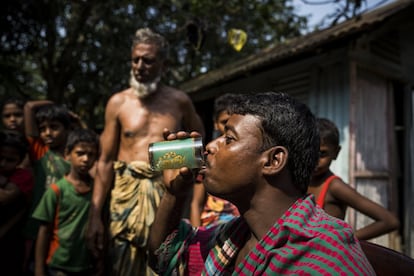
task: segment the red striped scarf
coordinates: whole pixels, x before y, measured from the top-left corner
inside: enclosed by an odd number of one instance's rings
[[[249,236],[249,227],[242,217],[235,219],[228,223],[207,230],[202,228],[194,229],[185,224],[181,224],[181,229],[188,229],[179,235],[176,234],[168,239],[167,244],[163,245],[164,251],[160,249],[160,255],[169,256],[160,263],[161,273],[171,274],[173,270],[182,275],[273,275],[277,274],[316,275],[376,275],[365,256],[349,225],[343,221],[332,217],[328,215],[314,203],[314,197],[311,195],[295,202],[273,226],[264,237],[236,268],[234,262],[238,252]],[[179,257],[176,252],[180,252]],[[199,265],[204,262],[204,266]],[[181,266],[181,270],[176,269]]]

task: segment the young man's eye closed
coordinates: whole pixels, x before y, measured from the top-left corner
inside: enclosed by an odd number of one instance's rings
[[[228,144],[232,142],[232,140],[233,140],[235,139],[231,136],[227,135],[224,136],[226,144]]]

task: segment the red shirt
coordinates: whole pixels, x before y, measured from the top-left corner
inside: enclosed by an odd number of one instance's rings
[[[16,168],[14,172],[9,178],[9,182],[13,183],[13,184],[17,185],[20,190],[28,200],[31,196],[34,184],[34,179],[31,170],[23,168]]]

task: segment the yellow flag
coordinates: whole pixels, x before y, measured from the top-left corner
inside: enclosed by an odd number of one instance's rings
[[[229,44],[233,46],[233,47],[236,51],[240,51],[243,47],[245,44],[247,40],[247,33],[244,31],[240,29],[230,29],[228,32],[228,40]]]

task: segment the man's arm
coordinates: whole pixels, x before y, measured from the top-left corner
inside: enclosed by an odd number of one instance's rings
[[[201,217],[206,201],[207,195],[204,186],[201,182],[196,182],[193,188],[193,195],[191,203],[190,217],[190,221],[192,225],[192,226],[196,227],[201,226]]]
[[[399,219],[387,209],[366,197],[360,194],[354,189],[340,180],[335,180],[330,187],[330,191],[333,196],[350,207],[368,216],[375,221],[363,228],[355,230],[355,234],[358,239],[365,240],[377,237],[398,229],[399,225]]]
[[[112,183],[114,175],[113,168],[113,163],[116,159],[120,141],[120,127],[118,121],[118,112],[122,102],[122,96],[115,94],[108,102],[105,112],[105,123],[104,130],[100,137],[101,153],[96,165],[96,172],[90,209],[89,220],[87,232],[87,238],[88,246],[93,253],[95,257],[99,257],[102,252],[104,244],[104,229],[102,219],[102,211]]]
[[[185,206],[186,199],[193,183],[193,179],[191,171],[189,171],[187,167],[183,169],[180,169],[180,174],[167,185],[167,190],[163,196],[159,206],[157,210],[154,222],[151,227],[148,243],[149,255],[149,263],[152,268],[156,270],[156,264],[158,263],[156,251],[161,245],[169,234],[170,234],[177,228],[182,217],[182,213]]]
[[[35,116],[36,111],[41,107],[46,105],[50,105],[54,103],[53,102],[48,100],[39,100],[37,101],[30,101],[25,104],[24,109],[24,114],[25,134],[27,136],[38,136],[38,131]]]
[[[193,173],[187,168],[182,168],[179,170],[165,170],[164,175],[166,191],[157,210],[154,222],[151,228],[148,242],[149,256],[149,262],[152,267],[155,268],[158,262],[155,252],[161,245],[164,242],[165,238],[177,228],[182,216],[182,211],[185,206],[186,198],[191,191],[194,182]],[[176,134],[165,134],[169,141],[178,138],[183,138],[188,137],[188,133],[180,132]],[[201,136],[197,133],[192,133],[192,137]]]
[[[35,249],[35,276],[42,276],[47,275],[45,272],[46,260],[48,253],[49,246],[50,242],[50,234],[52,230],[52,227],[50,223],[47,223],[43,222],[40,226],[38,232]]]
[[[189,132],[196,131],[204,138],[205,138],[205,132],[204,125],[200,117],[196,111],[194,106],[190,98],[185,94],[186,99],[184,103],[184,105],[182,109],[185,113],[184,114],[183,121],[185,130]]]

